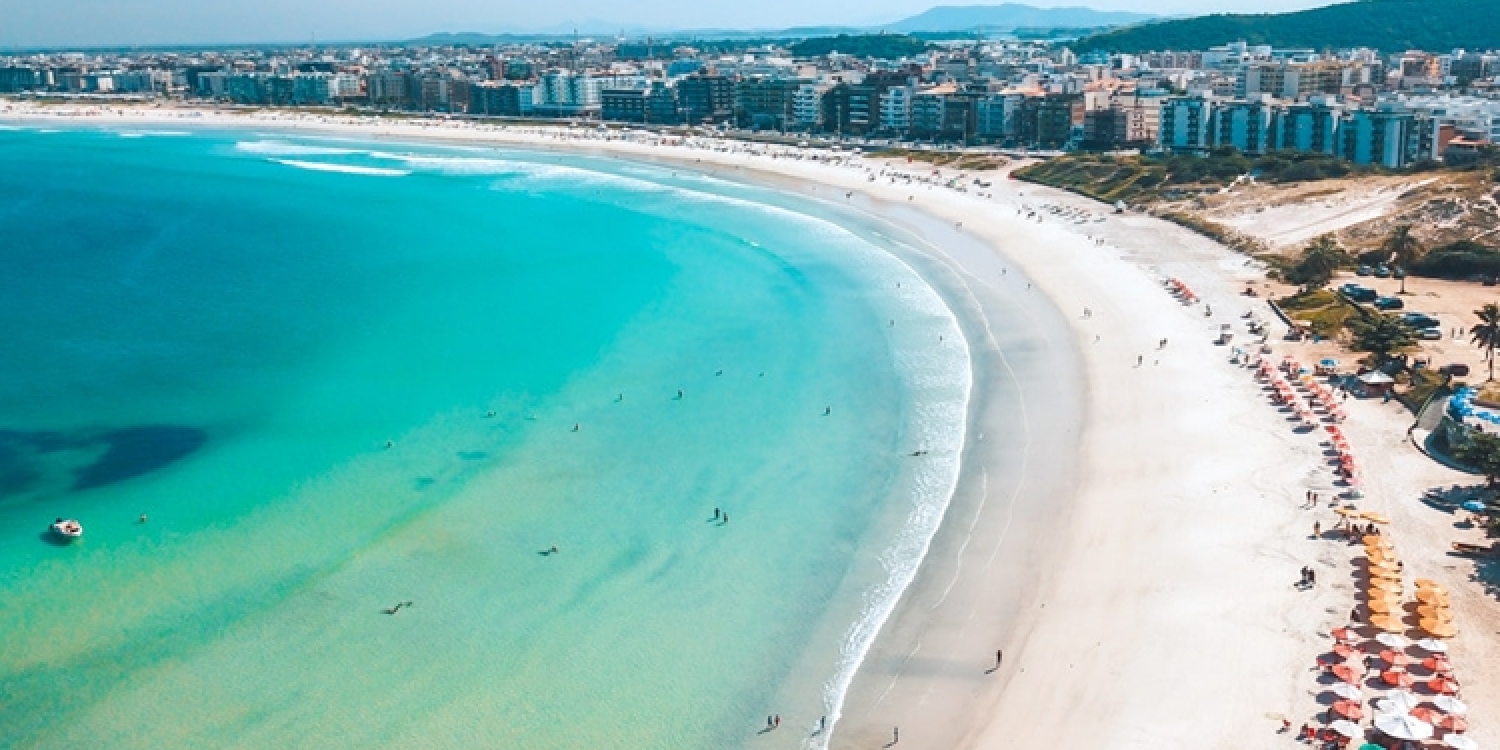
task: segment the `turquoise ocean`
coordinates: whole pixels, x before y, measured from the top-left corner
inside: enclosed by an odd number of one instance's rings
[[[847,681],[926,550],[956,480],[970,385],[969,353],[951,312],[872,227],[784,194],[665,167],[598,158],[244,131],[45,128],[24,124],[0,128],[0,747],[13,748],[651,748],[820,747],[819,717],[835,725]],[[85,537],[67,546],[45,534],[55,517],[80,519]],[[770,714],[783,717],[780,730],[759,734]]]

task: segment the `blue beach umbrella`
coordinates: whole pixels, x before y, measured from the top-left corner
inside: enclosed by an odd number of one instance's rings
[[[1482,512],[1485,510],[1485,506],[1482,502],[1474,500],[1463,502],[1461,506],[1465,510],[1473,512]]]

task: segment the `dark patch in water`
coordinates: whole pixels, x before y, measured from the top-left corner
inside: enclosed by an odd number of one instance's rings
[[[413,481],[413,488],[418,491],[427,489],[436,483],[435,479],[427,477],[419,477]]]
[[[53,492],[87,489],[104,486],[150,473],[182,459],[202,447],[207,440],[207,432],[193,427],[163,425],[147,425],[113,430],[42,431],[0,430],[0,498],[23,495],[30,492]]]
[[[97,436],[95,440],[105,442],[109,447],[95,462],[76,471],[73,488],[79,490],[108,485],[155,471],[177,461],[198,450],[207,441],[207,433],[200,429],[178,426],[142,426],[109,431]]]
[[[462,460],[480,460],[485,458],[489,455],[483,451],[462,451],[457,454]]]

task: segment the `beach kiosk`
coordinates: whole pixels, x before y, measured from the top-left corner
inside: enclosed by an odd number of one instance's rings
[[[1359,375],[1355,378],[1362,395],[1368,397],[1384,396],[1389,394],[1395,382],[1391,376],[1376,370]]]

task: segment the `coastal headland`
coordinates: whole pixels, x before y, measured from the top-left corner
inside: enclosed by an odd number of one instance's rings
[[[1355,589],[1349,551],[1308,534],[1314,520],[1331,521],[1304,502],[1309,492],[1337,493],[1320,435],[1298,431],[1217,339],[1224,324],[1243,337],[1244,314],[1265,315],[1264,302],[1239,293],[1264,272],[1246,258],[1186,230],[1149,217],[1114,214],[1099,203],[985,173],[986,186],[952,170],[811,149],[752,146],[722,140],[555,128],[502,128],[430,121],[389,122],[280,113],[247,116],[183,110],[73,108],[43,111],[0,106],[0,120],[62,117],[108,124],[262,127],[300,132],[570,151],[681,165],[725,179],[760,183],[819,200],[884,226],[910,249],[905,258],[947,298],[973,348],[975,390],[958,490],[916,578],[866,654],[829,735],[808,742],[840,748],[882,747],[899,727],[901,747],[1250,748],[1290,744],[1283,722],[1302,723],[1323,709],[1314,660],[1329,649],[1328,632],[1345,624]],[[1393,405],[1353,404],[1346,429],[1369,469],[1363,506],[1389,515],[1410,572],[1437,580],[1452,591],[1461,636],[1452,642],[1480,746],[1500,740],[1484,710],[1500,704],[1500,649],[1482,632],[1497,603],[1444,555],[1452,524],[1415,500],[1426,487],[1475,481],[1427,461],[1405,441],[1403,416]],[[1006,433],[1020,436],[1022,459],[989,453],[987,438]],[[1313,566],[1324,583],[1307,591],[1293,585],[1300,567]],[[1191,287],[1198,300],[1190,304],[1168,292],[1169,278]],[[1008,418],[1010,402],[1024,407],[1020,423]],[[1026,315],[1030,326],[1001,324]]]

